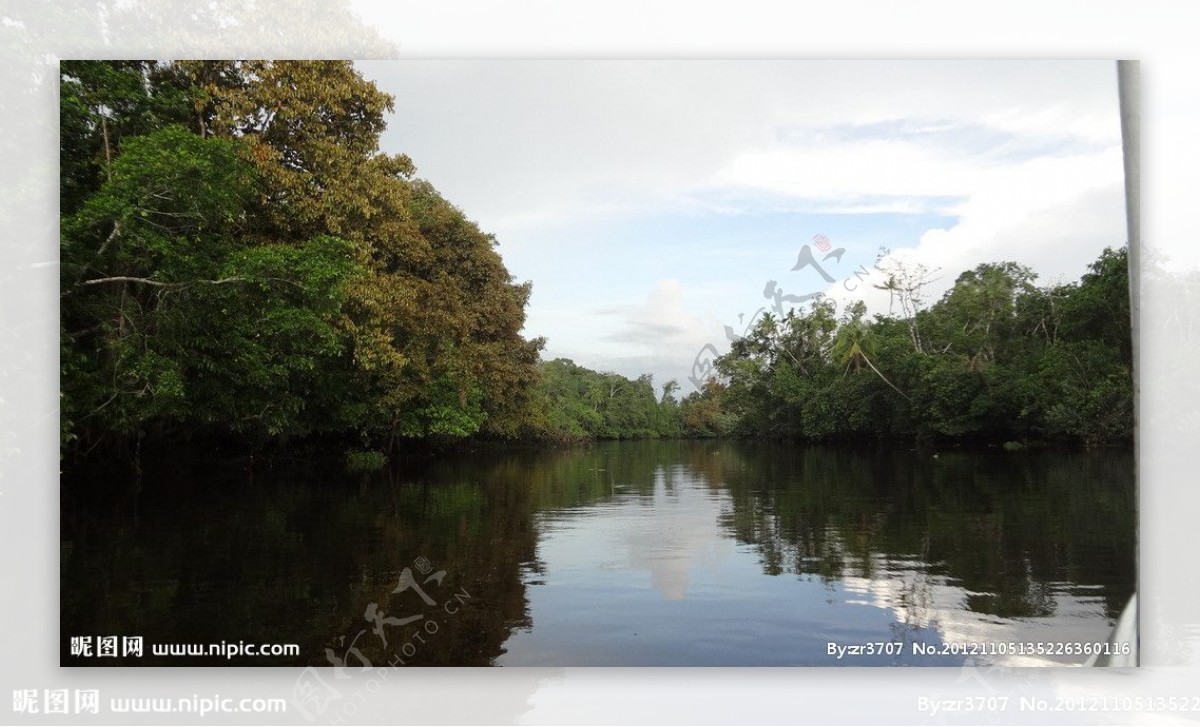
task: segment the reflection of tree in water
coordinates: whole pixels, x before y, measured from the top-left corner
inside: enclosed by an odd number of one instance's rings
[[[535,548],[530,492],[518,470],[506,477],[503,469],[476,471],[475,476],[435,466],[409,476],[386,472],[348,477],[338,466],[267,466],[254,473],[235,466],[224,471],[210,463],[189,463],[179,458],[147,465],[142,490],[117,493],[95,482],[69,478],[63,505],[62,628],[65,652],[70,636],[88,634],[144,634],[148,643],[278,642],[300,644],[301,658],[264,657],[229,662],[260,665],[327,664],[323,648],[340,646],[339,658],[364,628],[368,632],[355,642],[363,657],[345,660],[350,669],[365,659],[378,666],[391,658],[366,615],[371,602],[382,620],[392,649],[405,642],[404,634],[424,622],[399,627],[395,622],[419,613],[439,619],[439,626],[407,663],[485,665],[498,655],[511,629],[528,625],[521,564],[532,562]],[[441,582],[423,585],[437,608],[430,607],[412,590],[393,595],[404,567],[423,580],[415,561],[421,557],[446,574]],[[142,659],[130,664],[213,664],[212,658]],[[462,590],[470,595],[448,615],[442,606]]]
[[[535,565],[536,532],[533,526],[530,488],[518,455],[490,460],[442,460],[413,475],[397,468],[380,474],[393,507],[377,524],[386,533],[384,550],[392,560],[372,567],[370,580],[354,590],[353,603],[340,610],[343,626],[330,632],[326,647],[352,671],[361,659],[347,649],[354,640],[362,655],[375,666],[400,660],[407,665],[435,666],[444,665],[486,666],[504,651],[502,646],[514,629],[531,626],[521,574]],[[378,614],[402,621],[419,614],[424,618],[409,624],[371,622],[364,612],[374,602]],[[349,503],[349,518],[381,519],[371,509]],[[407,566],[416,586],[395,592]],[[416,558],[428,559],[430,573],[421,573]],[[318,654],[312,663],[329,664],[327,655]],[[443,579],[430,581],[438,571],[445,571]],[[381,482],[371,481],[367,486],[379,488]],[[436,621],[434,634],[426,623]]]
[[[935,618],[934,595],[953,585],[973,612],[1002,617],[1035,617],[1057,613],[1064,593],[1101,597],[1113,616],[1134,588],[1132,458],[1111,454],[929,455],[894,450],[862,451],[681,442],[605,443],[584,449],[477,453],[365,475],[349,475],[335,466],[191,462],[182,456],[146,463],[141,485],[120,486],[118,472],[66,473],[63,486],[61,628],[64,652],[72,635],[143,634],[148,642],[264,641],[301,644],[299,664],[326,664],[325,647],[344,660],[351,642],[372,665],[387,663],[417,625],[396,623],[413,615],[438,616],[438,631],[416,647],[407,664],[490,664],[514,630],[531,626],[524,583],[538,568],[537,543],[547,518],[613,502],[660,507],[699,485],[724,506],[717,527],[758,550],[764,572],[820,579],[852,599],[895,607],[898,629],[917,630]],[[436,605],[430,608],[414,589],[393,593],[406,567]],[[425,584],[416,559],[425,558],[444,579]],[[442,605],[464,590],[469,596],[453,614],[441,613]],[[289,664],[280,658],[250,658],[231,664]],[[169,664],[213,664],[212,659],[174,659]],[[373,632],[379,619],[389,647]],[[129,663],[168,663],[147,658]]]
[[[1056,612],[1055,594],[1063,583],[1098,585],[1109,616],[1116,615],[1134,588],[1134,550],[1132,457],[1124,453],[987,455],[944,453],[937,457],[904,450],[850,451],[813,447],[725,446],[718,458],[697,452],[690,464],[710,480],[727,486],[733,503],[720,522],[738,539],[758,547],[764,572],[818,576],[828,583],[856,578],[872,580],[878,572],[900,568],[953,582],[967,591],[967,608],[1001,617],[1044,617]],[[911,592],[894,594],[894,598],[921,602],[911,575]]]
[[[597,444],[589,448],[481,452],[471,456],[440,458],[418,472],[397,468],[381,474],[363,476],[357,495],[336,505],[345,525],[340,531],[371,533],[365,562],[346,569],[368,574],[333,606],[338,616],[320,648],[310,655],[311,664],[329,664],[325,647],[352,672],[365,660],[376,666],[400,658],[408,665],[488,665],[503,652],[503,645],[514,630],[531,626],[522,578],[542,569],[536,555],[537,524],[535,514],[599,504],[621,494],[652,500],[656,472],[662,472],[662,449],[655,446]],[[392,593],[406,565],[420,584],[422,577],[411,564],[415,557],[426,557],[436,569],[447,571],[443,582],[426,588],[432,607],[413,589]],[[424,621],[402,625],[383,620],[381,627],[364,617],[370,603],[376,603],[374,618],[403,620],[419,613],[438,620],[437,634],[420,633],[424,643],[411,638]],[[374,629],[382,629],[389,643],[387,648]],[[463,591],[471,595],[460,603],[456,595]],[[456,613],[444,614],[447,600]]]

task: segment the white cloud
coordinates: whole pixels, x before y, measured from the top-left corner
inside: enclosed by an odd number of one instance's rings
[[[1038,283],[1043,285],[1076,280],[1105,246],[1118,247],[1125,242],[1124,193],[1119,149],[1091,156],[1058,160],[1039,159],[984,175],[969,198],[957,209],[958,223],[947,229],[933,229],[924,233],[915,247],[894,249],[889,258],[942,271],[938,281],[929,287],[930,303],[951,287],[958,274],[981,263],[1010,260],[1026,265],[1039,274]],[[864,299],[873,312],[888,312],[888,294],[861,285],[851,295],[841,283],[828,289],[828,294],[841,302]]]
[[[407,61],[359,65],[397,98],[397,110],[384,139],[384,147],[412,154],[420,172],[507,244],[520,245],[526,231],[545,224],[563,226],[590,218],[693,206],[697,193],[723,183],[814,197],[866,194],[871,190],[908,197],[955,193],[972,181],[978,160],[937,151],[936,145],[921,153],[913,141],[977,127],[1010,135],[1008,142],[1067,137],[1107,145],[1119,138],[1112,64],[1097,62],[542,61]],[[906,134],[826,143],[819,134],[862,125],[881,125]],[[786,157],[786,140],[815,133],[814,145]]]
[[[614,371],[631,378],[654,371],[656,388],[672,377],[686,388],[691,362],[696,353],[712,338],[713,321],[705,322],[694,316],[685,301],[684,288],[677,279],[660,279],[641,301],[610,305],[584,312],[562,311],[558,321],[546,323],[560,327],[564,334],[553,338],[547,346],[547,358],[565,357],[590,368]]]
[[[874,195],[909,197],[957,195],[970,188],[978,173],[967,160],[946,158],[935,150],[927,150],[913,144],[882,139],[873,139],[827,145],[819,142],[799,148],[780,148],[742,153],[728,167],[718,172],[713,180],[714,186],[734,186],[811,199],[847,200]]]

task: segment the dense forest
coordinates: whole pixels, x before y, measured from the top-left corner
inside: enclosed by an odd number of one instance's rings
[[[360,77],[348,62],[63,62],[61,69],[61,286],[62,438],[71,450],[125,449],[151,439],[231,438],[251,445],[321,435],[351,436],[379,444],[396,438],[514,436],[528,427],[540,342],[520,337],[530,285],[514,283],[489,237],[416,174],[410,158],[380,153],[378,142],[394,100]]]
[[[980,265],[962,274],[943,298],[926,307],[923,297],[932,273],[920,267],[881,262],[876,272],[905,315],[868,317],[861,300],[838,314],[833,300],[822,299],[780,317],[767,313],[715,363],[715,371],[698,390],[678,400],[676,382],[667,382],[658,401],[648,375],[633,381],[612,373],[598,374],[561,359],[542,364],[537,409],[549,413],[542,432],[554,438],[710,437],[715,436],[809,440],[950,439],[1022,446],[1028,442],[1129,443],[1133,432],[1133,386],[1127,253],[1106,248],[1079,282],[1036,288],[1034,272],[1013,262]]]
[[[882,265],[883,288],[907,315],[866,317],[866,307],[857,301],[837,316],[832,300],[815,301],[806,311],[791,310],[782,318],[766,315],[715,364],[720,374],[683,402],[685,432],[792,438],[949,438],[1012,442],[1059,440],[1094,444],[1133,441],[1133,366],[1127,251],[1107,248],[1078,282],[1036,288],[1032,270],[1012,262],[986,263],[962,273],[939,301],[925,307],[924,296],[931,274],[921,266]]]
[[[681,398],[673,380],[657,394],[652,379],[591,371],[564,359],[541,361],[542,340],[521,337],[531,284],[514,282],[496,249],[497,242],[422,179],[408,156],[381,153],[378,141],[395,102],[344,62],[66,61],[61,64],[61,431],[64,457],[97,450],[127,458],[145,442],[222,441],[249,449],[288,442],[330,439],[353,447],[391,449],[397,442],[486,438],[568,441],[605,438],[742,436],[805,439],[970,438],[994,442],[1128,442],[1133,430],[1132,358],[1126,251],[1107,249],[1078,283],[1037,288],[1033,271],[1012,262],[984,264],[962,274],[943,298],[927,306],[928,273],[923,268],[879,267],[900,314],[868,316],[861,302],[838,314],[831,300],[760,319],[717,363],[701,390]]]

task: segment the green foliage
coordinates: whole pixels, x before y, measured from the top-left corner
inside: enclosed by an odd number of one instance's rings
[[[1013,262],[984,264],[962,274],[941,301],[924,306],[931,271],[892,263],[878,268],[902,315],[868,318],[862,305],[838,314],[827,300],[781,317],[766,315],[715,364],[719,377],[679,401],[674,381],[657,397],[651,378],[590,371],[563,359],[538,364],[543,341],[520,336],[531,285],[513,281],[496,250],[496,241],[416,174],[409,157],[382,154],[378,142],[394,102],[341,61],[67,61],[61,66],[61,275],[62,445],[65,452],[165,437],[225,436],[260,445],[292,437],[329,434],[392,444],[396,438],[529,437],[555,439],[740,436],[794,438],[937,436],[1020,441],[1050,437],[1090,442],[1127,440],[1132,434],[1133,393],[1126,251],[1106,250],[1078,283],[1037,289],[1032,271]]]
[[[466,437],[476,433],[487,417],[482,408],[482,390],[476,388],[464,394],[451,377],[444,375],[430,385],[412,407],[402,413],[398,420],[398,432],[407,437],[433,436],[450,437]]]
[[[375,471],[380,470],[387,466],[388,458],[384,453],[376,450],[368,450],[364,451],[347,451],[345,458],[345,466],[347,471],[354,472]]]
[[[566,359],[556,359],[539,365],[541,376],[534,399],[539,413],[536,423],[524,434],[535,438],[559,441],[576,441],[588,439],[631,439],[682,436],[685,432],[682,407],[674,397],[679,387],[673,380],[665,383],[661,398],[656,399],[651,376],[644,375],[632,380],[615,373],[593,371]]]
[[[427,183],[416,179],[408,157],[381,154],[377,144],[393,100],[360,77],[347,61],[79,62],[62,65],[62,443],[73,450],[152,437],[234,436],[255,445],[306,435],[355,435],[379,441],[400,437],[514,436],[531,426],[540,341],[520,336],[531,287],[513,282],[488,236]]]
[[[837,320],[831,302],[819,301],[803,311],[790,311],[782,319],[766,316],[716,362],[722,389],[711,383],[706,393],[694,395],[694,406],[719,400],[719,410],[734,420],[724,431],[743,436],[815,439],[931,436],[1009,441],[1054,438],[1090,443],[1129,441],[1133,430],[1132,360],[1126,251],[1106,249],[1078,284],[1037,289],[1034,272],[1013,262],[982,264],[962,274],[941,300],[925,310],[915,307],[928,271],[892,270],[886,288],[902,298],[908,318],[881,316],[867,322],[862,304],[854,304]],[[700,409],[693,417],[692,433],[714,433],[717,413]]]
[[[186,116],[186,98],[174,89],[158,87],[151,92],[155,64],[147,61],[110,61],[102,62],[65,60],[60,64],[60,188],[61,210],[64,215],[72,215],[112,172],[112,166],[125,138],[136,138],[173,123],[181,123]]]
[[[690,393],[681,403],[682,426],[686,435],[699,438],[716,437],[734,434],[738,420],[737,415],[728,410],[724,405],[728,387],[716,379],[708,379],[700,391]]]

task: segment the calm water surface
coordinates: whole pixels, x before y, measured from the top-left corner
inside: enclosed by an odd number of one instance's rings
[[[140,482],[127,475],[64,476],[62,496],[61,631],[64,665],[343,665],[354,670],[366,664],[548,666],[601,665],[957,665],[963,654],[923,653],[953,644],[1103,641],[1135,586],[1135,506],[1132,456],[1127,453],[929,453],[900,448],[844,449],[705,442],[599,443],[587,448],[457,455],[365,474],[315,462],[203,464],[183,458],[146,464]],[[155,656],[150,645],[222,643],[295,643],[301,653],[290,657]],[[146,655],[102,659],[71,656],[71,636],[143,635]],[[985,656],[976,661],[1019,665],[1076,663],[1079,656]],[[835,657],[828,644],[883,643],[890,654]]]

